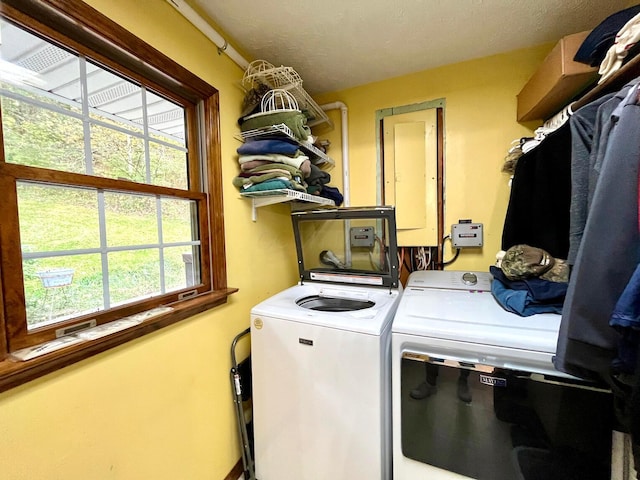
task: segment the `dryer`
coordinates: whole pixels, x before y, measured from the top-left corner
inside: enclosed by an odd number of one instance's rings
[[[300,282],[255,306],[251,312],[253,404],[256,477],[260,480],[304,480],[347,479],[387,480],[391,478],[391,420],[390,339],[391,325],[401,294],[398,278],[395,232],[395,213],[392,207],[376,207],[312,211],[292,213],[292,218],[299,264]]]
[[[485,480],[582,479],[605,480],[610,479],[612,423],[612,397],[607,389],[557,371],[553,364],[561,315],[544,314],[522,317],[504,310],[491,294],[492,277],[488,272],[420,271],[410,275],[392,325],[393,480],[426,479],[430,480],[470,478]],[[414,390],[428,379],[429,388]]]

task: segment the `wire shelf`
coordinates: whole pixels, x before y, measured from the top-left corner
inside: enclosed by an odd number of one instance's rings
[[[275,203],[279,203],[284,201],[295,200],[308,202],[325,205],[335,206],[335,201],[315,195],[310,194],[296,190],[288,189],[273,189],[275,190],[270,190],[247,192],[240,192],[241,196],[251,198],[258,200],[259,206]]]
[[[246,131],[241,132],[241,136],[243,140],[256,137],[268,135],[279,134],[283,134],[299,143],[301,143],[295,137],[293,133],[287,125],[283,123],[284,124],[277,124]]]
[[[252,219],[255,223],[257,217],[256,210],[258,207],[291,201],[300,202],[295,204],[296,209],[303,209],[308,208],[307,204],[329,206],[336,206],[333,200],[299,191],[288,189],[275,189],[271,190],[248,192],[240,192],[242,198],[250,198],[252,201]]]

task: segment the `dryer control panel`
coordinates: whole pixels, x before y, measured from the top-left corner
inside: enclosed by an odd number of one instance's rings
[[[449,270],[445,271],[427,270],[425,271],[416,271],[411,273],[407,282],[407,287],[413,287],[443,289],[458,290],[481,291],[491,292],[491,286],[492,276],[489,272],[467,271],[459,271]]]

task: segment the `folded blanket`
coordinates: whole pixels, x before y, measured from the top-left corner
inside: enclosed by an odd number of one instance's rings
[[[246,172],[242,172],[237,176],[240,178],[255,178],[259,176],[261,177],[267,174],[276,174],[281,177],[285,178],[289,178],[289,177],[293,178],[294,174],[286,169],[274,167],[268,169],[257,171],[256,169]]]
[[[243,189],[249,186],[274,179],[283,179],[291,182],[294,189],[306,192],[306,185],[301,171],[295,167],[283,164],[266,164],[255,168],[246,172],[241,172],[238,176],[233,179],[234,186]]]
[[[273,162],[265,160],[251,160],[253,161],[248,161],[241,164],[241,171],[244,172],[250,171],[257,167],[265,165],[273,164],[277,164],[280,162]],[[299,169],[305,178],[309,176],[311,171],[311,164],[310,160],[305,160],[299,167]]]
[[[343,202],[344,198],[338,188],[328,186],[324,185],[318,194],[318,196],[332,200],[333,200],[336,206],[340,206]]]
[[[293,155],[298,152],[298,144],[293,141],[276,139],[256,139],[254,140],[248,141],[243,144],[237,149],[237,153],[241,155],[266,154],[276,154]]]
[[[295,137],[300,140],[306,140],[311,134],[311,130],[306,124],[306,118],[304,114],[299,111],[273,111],[275,112],[259,113],[245,118],[241,126],[241,131],[245,132],[251,130],[284,123],[292,132]]]
[[[302,177],[302,173],[299,168],[289,165],[281,163],[273,163],[256,167],[249,172],[253,173],[258,174],[275,170],[282,170],[287,172],[295,177]]]
[[[263,191],[277,190],[284,189],[295,189],[292,183],[286,180],[282,179],[273,179],[253,185],[248,186],[242,189],[242,192]]]
[[[534,300],[527,290],[516,290],[508,288],[499,280],[494,278],[491,284],[491,291],[498,304],[507,311],[511,312],[523,317],[530,316],[541,313],[551,313],[562,314],[562,302],[558,303],[553,303],[539,302]]]
[[[241,164],[241,171],[244,172],[249,171],[259,166],[275,163],[267,160],[251,160],[253,161],[248,161]]]
[[[500,281],[508,288],[514,290],[526,290],[531,297],[533,301],[540,302],[562,304],[566,296],[568,284],[563,282],[556,282],[536,277],[523,280],[509,280],[501,269],[491,265],[489,269],[494,278]]]
[[[281,173],[277,173],[267,173],[260,175],[259,174],[247,176],[238,176],[233,179],[233,185],[240,188],[267,181],[273,179],[284,179],[289,181],[293,178],[290,175],[288,176]]]
[[[329,173],[322,170],[318,167],[312,164],[311,167],[311,172],[309,176],[305,180],[308,186],[307,192],[311,194],[318,194],[322,189],[325,185],[331,181],[331,177]]]
[[[275,180],[287,182],[287,186],[286,188],[303,192],[306,192],[306,186],[300,183],[295,179],[291,179],[284,177],[279,177],[269,174],[259,177],[253,177],[248,179],[240,177],[236,177],[233,181],[234,185],[238,187],[241,192],[260,189],[261,190],[270,190],[275,188],[272,186],[265,186],[273,184],[269,183]],[[261,187],[257,187],[260,185],[264,185]],[[255,182],[251,180],[257,180]],[[282,186],[277,188],[283,188]]]
[[[308,156],[301,154],[293,157],[291,156],[279,154],[263,154],[257,155],[241,155],[238,157],[238,161],[241,165],[247,162],[258,160],[265,160],[273,162],[281,163],[299,168],[302,163],[306,160],[310,160]]]

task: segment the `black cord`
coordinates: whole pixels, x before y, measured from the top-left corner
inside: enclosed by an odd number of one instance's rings
[[[414,270],[413,269],[410,263],[407,263],[411,261],[411,259],[412,258],[408,258],[407,253],[405,249],[407,247],[402,247],[404,254],[403,259],[403,263],[405,267],[406,267],[408,272],[412,272]],[[411,250],[409,253],[409,257],[410,257],[411,254]]]
[[[454,262],[458,257],[460,252],[460,248],[457,248],[454,256],[451,260],[444,262],[440,263],[440,265],[445,266],[450,264]]]
[[[438,263],[438,265],[443,266],[445,266],[451,264],[456,261],[460,253],[460,248],[456,248],[456,252],[454,256],[451,260]],[[444,241],[448,239],[451,240],[451,239],[450,235],[446,235],[443,239],[442,246],[444,252]]]

